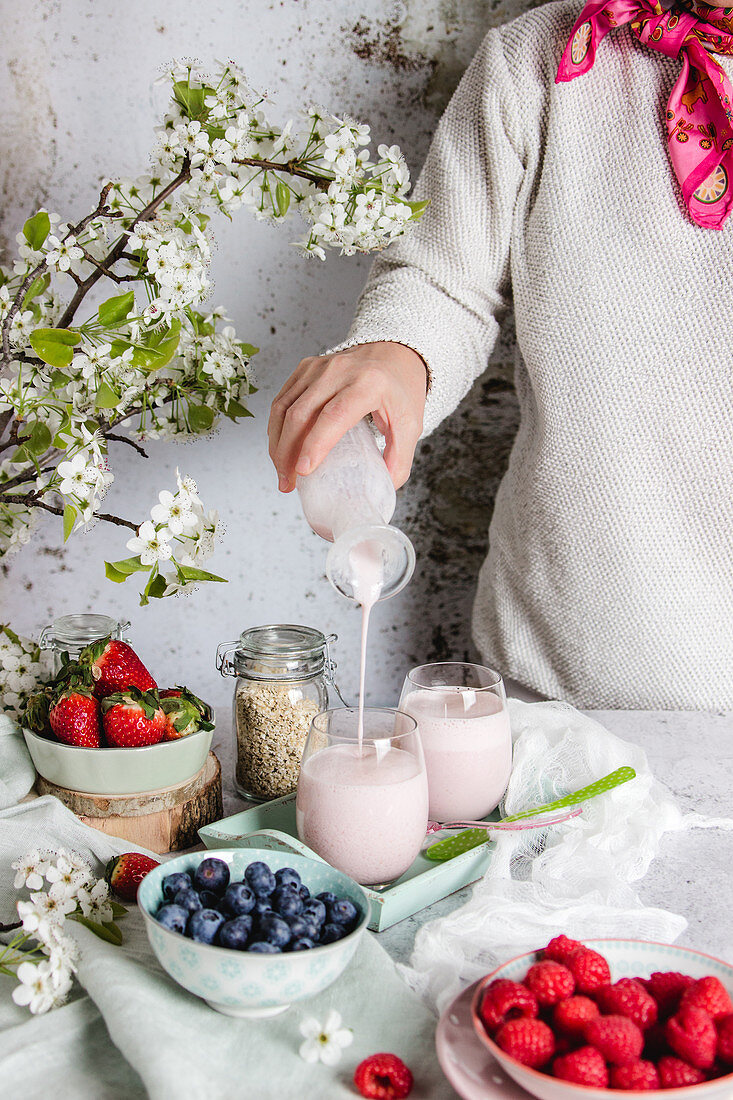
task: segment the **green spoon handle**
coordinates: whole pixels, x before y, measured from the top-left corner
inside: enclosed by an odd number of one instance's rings
[[[633,779],[636,775],[634,769],[628,766],[622,766],[604,777],[572,793],[554,801],[501,819],[504,823],[533,818],[546,813],[583,802]],[[432,845],[422,853],[430,861],[440,862],[451,859],[487,842],[487,832],[483,829],[469,829]]]

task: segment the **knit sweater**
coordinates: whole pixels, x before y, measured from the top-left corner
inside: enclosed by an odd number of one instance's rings
[[[385,340],[408,344],[425,358],[431,378],[425,421],[426,433],[452,412],[487,365],[504,309],[513,297],[517,331],[516,386],[522,420],[497,498],[472,618],[474,639],[486,663],[535,690],[582,707],[704,709],[733,708],[733,369],[733,217],[720,232],[696,227],[686,214],[668,158],[664,120],[665,102],[682,64],[643,47],[624,26],[602,42],[592,71],[568,84],[554,85],[558,62],[581,7],[565,0],[536,9],[487,34],[438,127],[414,196],[431,200],[422,221],[375,262],[346,345]],[[719,58],[730,75],[733,60]]]

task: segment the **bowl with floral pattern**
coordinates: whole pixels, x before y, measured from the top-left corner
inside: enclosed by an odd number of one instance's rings
[[[163,880],[175,872],[189,872],[192,876],[201,861],[212,858],[212,853],[205,851],[173,858],[150,871],[141,882],[137,897],[152,948],[162,968],[180,985],[218,1011],[230,1016],[251,1017],[275,1016],[294,1003],[316,995],[336,981],[351,961],[366,928],[369,916],[369,903],[361,887],[347,876],[321,861],[292,853],[263,849],[242,849],[218,849],[214,856],[228,864],[231,882],[241,882],[248,864],[262,860],[274,872],[290,866],[297,872],[313,897],[327,891],[353,902],[358,915],[355,925],[344,937],[334,942],[315,946],[308,950],[263,954],[198,942],[159,923],[156,914],[164,901]]]

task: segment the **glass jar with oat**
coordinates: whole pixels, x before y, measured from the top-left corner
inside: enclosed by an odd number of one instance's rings
[[[222,643],[217,650],[217,666],[222,675],[234,675],[233,727],[236,739],[235,787],[246,800],[262,802],[294,792],[297,785],[302,753],[312,718],[329,707],[329,687],[340,696],[334,682],[329,646],[337,637],[306,626],[280,624],[255,627],[244,630],[237,641]]]

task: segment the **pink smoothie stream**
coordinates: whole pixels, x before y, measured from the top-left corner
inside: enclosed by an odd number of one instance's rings
[[[439,822],[464,819],[479,820],[496,808],[507,786],[511,771],[512,751],[508,712],[499,697],[491,691],[448,687],[412,690],[402,701],[401,708],[417,721],[428,777],[430,818]]]
[[[407,871],[418,854],[425,836],[428,817],[428,792],[425,774],[415,756],[406,750],[393,747],[382,749],[367,741],[361,748],[356,744],[339,744],[326,747],[307,759],[301,771],[296,798],[296,820],[299,838],[330,864],[364,885],[387,884]]]

